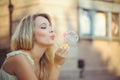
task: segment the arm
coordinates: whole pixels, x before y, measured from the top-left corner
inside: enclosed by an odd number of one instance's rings
[[[56,65],[53,65],[50,71],[50,74],[48,80],[58,80],[60,72],[61,67]]]
[[[13,63],[13,70],[15,74],[18,79],[19,80],[37,80],[37,79],[34,72],[33,67],[29,61],[26,57],[27,56],[22,55],[24,54],[21,54],[14,56],[13,61],[12,65]]]
[[[55,54],[54,64],[51,69],[50,73],[50,77],[49,80],[58,80],[60,72],[61,67],[65,61],[66,58],[68,54],[69,47],[67,46],[68,47],[63,47],[58,49]]]

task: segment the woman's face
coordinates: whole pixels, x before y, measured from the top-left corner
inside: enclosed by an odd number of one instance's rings
[[[34,34],[35,42],[36,43],[43,46],[49,46],[53,44],[54,42],[55,35],[54,34],[53,29],[49,21],[45,18],[41,16],[40,16],[36,17],[36,18],[34,22],[35,24]]]

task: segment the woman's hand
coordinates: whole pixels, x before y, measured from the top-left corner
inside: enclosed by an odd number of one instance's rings
[[[64,62],[66,57],[67,57],[69,49],[69,46],[66,44],[67,45],[63,44],[62,47],[58,48],[55,53],[54,64],[51,69],[50,73],[49,80],[58,80],[60,72],[61,67]]]
[[[69,46],[67,44],[63,44],[63,46],[57,49],[56,53],[55,54],[55,61],[54,59],[55,63],[56,64],[59,66],[61,66],[65,61],[66,56],[67,57],[69,49]]]

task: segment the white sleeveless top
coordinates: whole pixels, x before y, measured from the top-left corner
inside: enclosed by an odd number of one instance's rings
[[[1,66],[0,73],[0,80],[18,80],[16,76],[14,75],[12,75],[8,73],[3,70],[3,67],[2,68]],[[28,59],[31,63],[33,65],[34,65],[34,61],[29,54],[21,51],[15,51],[11,52],[7,54],[7,58],[12,56],[20,54],[24,54]],[[1,65],[3,66],[3,65],[5,64]]]

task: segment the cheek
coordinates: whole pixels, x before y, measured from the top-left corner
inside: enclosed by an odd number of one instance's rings
[[[38,43],[39,42],[43,43],[44,42],[47,40],[48,40],[48,33],[44,31],[37,30],[36,32],[35,30],[35,35],[34,33],[35,39]]]
[[[36,30],[36,34],[35,32],[36,36],[41,37],[39,36],[43,37],[48,36],[47,32],[39,30],[37,32]]]

